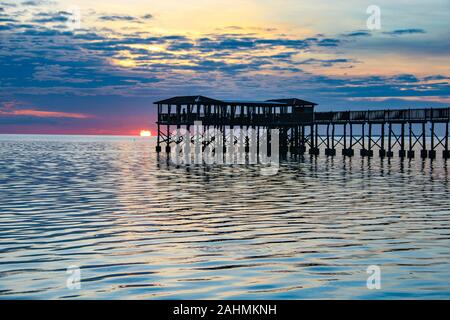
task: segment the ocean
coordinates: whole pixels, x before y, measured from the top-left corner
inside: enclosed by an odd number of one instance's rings
[[[303,157],[281,161],[277,175],[262,175],[259,165],[194,165],[177,167],[157,158],[154,138],[91,136],[0,135],[0,299],[393,299],[450,299],[450,209],[449,164],[439,156],[436,160],[361,158],[325,157]],[[374,268],[378,271],[378,289],[370,286]]]

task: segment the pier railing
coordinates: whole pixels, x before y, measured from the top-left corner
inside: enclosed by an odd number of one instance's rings
[[[392,110],[378,110],[356,111],[319,112],[315,112],[315,117],[314,121],[317,123],[344,123],[352,122],[356,123],[367,122],[379,123],[390,122],[417,122],[417,123],[430,121],[439,122],[447,122],[450,118],[450,108],[435,108],[433,109],[414,109]]]
[[[246,114],[238,114],[234,115],[228,114],[219,114],[215,113],[209,114],[160,114],[159,122],[162,124],[191,124],[195,121],[201,121],[205,125],[268,125],[266,124],[275,125],[287,125],[292,124],[292,125],[304,123],[312,123],[313,119],[313,114],[304,114],[286,113],[282,114],[278,113],[256,114],[252,113]]]
[[[159,122],[162,124],[191,124],[195,121],[201,121],[206,125],[210,124],[243,125],[283,125],[307,123],[315,122],[316,123],[362,123],[366,122],[379,123],[391,122],[392,123],[412,122],[419,123],[431,121],[436,122],[447,122],[450,118],[450,108],[430,108],[428,109],[407,109],[352,111],[320,112],[314,112],[314,120],[311,113],[302,114],[288,113],[282,114],[278,113],[256,114],[254,113],[230,115],[232,114],[219,114],[215,113],[209,114],[160,114]]]

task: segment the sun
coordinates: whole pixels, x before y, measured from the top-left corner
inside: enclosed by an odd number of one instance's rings
[[[143,137],[150,137],[152,136],[151,131],[147,130],[141,130],[140,132],[140,136]]]

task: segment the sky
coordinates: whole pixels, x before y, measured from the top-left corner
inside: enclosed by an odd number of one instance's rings
[[[118,0],[16,0],[12,1],[0,0],[0,133],[59,134],[95,134],[136,135],[143,129],[155,130],[155,101],[178,95],[203,95],[219,99],[241,99],[264,100],[276,98],[299,98],[319,103],[318,110],[362,110],[378,108],[450,107],[450,0],[337,1],[263,0],[162,0],[158,1]],[[367,9],[374,4],[379,10],[379,25],[374,24],[373,12]]]

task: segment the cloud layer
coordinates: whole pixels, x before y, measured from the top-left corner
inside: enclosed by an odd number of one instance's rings
[[[109,12],[103,8],[94,9],[80,8],[81,21],[69,7],[60,6],[50,1],[1,1],[0,6],[0,102],[21,101],[28,106],[17,109],[0,109],[0,117],[70,118],[80,122],[104,117],[113,121],[124,118],[119,106],[115,106],[117,114],[112,114],[108,104],[119,96],[130,103],[123,110],[134,104],[142,116],[154,117],[150,102],[173,95],[201,93],[219,98],[240,98],[263,99],[275,97],[296,97],[319,102],[323,108],[356,106],[363,101],[366,106],[380,106],[392,100],[399,105],[443,105],[450,100],[450,70],[444,63],[449,57],[448,36],[430,22],[429,27],[404,24],[374,32],[351,24],[338,27],[334,32],[323,33],[320,25],[298,34],[292,32],[281,25],[272,27],[226,26],[214,25],[207,30],[191,31],[175,30],[161,26],[166,12],[149,13],[149,9],[141,10],[139,14],[117,10]],[[128,115],[130,126],[135,120],[135,115]],[[149,109],[143,109],[146,101]],[[66,103],[68,98],[75,103]]]

